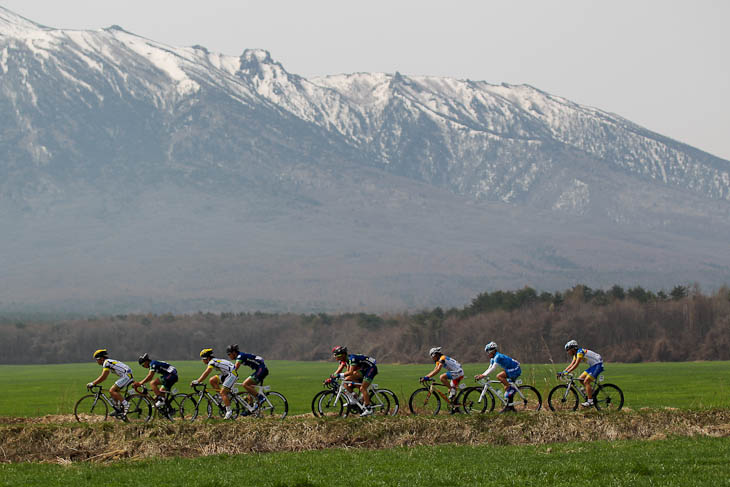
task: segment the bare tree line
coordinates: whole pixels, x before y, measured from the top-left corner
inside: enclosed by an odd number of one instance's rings
[[[243,350],[261,355],[268,359],[313,360],[328,359],[332,345],[346,345],[354,352],[372,354],[382,363],[428,362],[429,347],[442,346],[445,352],[464,362],[486,362],[483,345],[495,340],[504,352],[525,363],[565,362],[563,344],[569,339],[577,339],[581,345],[597,350],[610,362],[730,360],[730,292],[726,287],[709,296],[696,290],[670,299],[636,299],[629,296],[597,300],[577,286],[557,299],[526,299],[518,304],[481,312],[471,307],[444,311],[439,308],[425,312],[376,315],[361,313],[330,314],[200,313],[181,315],[121,315],[49,322],[0,322],[0,364],[90,362],[92,351],[107,347],[115,358],[132,361],[144,351],[164,360],[197,360],[199,349],[212,346],[222,355],[226,345],[237,342]]]

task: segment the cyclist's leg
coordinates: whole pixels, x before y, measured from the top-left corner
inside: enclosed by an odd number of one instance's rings
[[[159,399],[162,394],[161,387],[161,382],[159,377],[155,377],[150,383],[152,389],[155,396],[155,397]]]
[[[229,374],[224,377],[220,393],[227,410],[231,409],[230,408],[231,402],[231,396],[230,391],[236,382],[237,376],[233,374]]]
[[[128,403],[121,393],[121,389],[125,387],[129,384],[133,382],[132,376],[125,375],[119,378],[111,387],[109,391],[112,398],[126,410],[128,407]]]
[[[448,372],[445,373],[440,375],[440,377],[439,377],[442,384],[447,387],[450,387],[450,373]]]
[[[363,372],[362,382],[360,386],[360,390],[362,394],[364,405],[369,407],[371,405],[370,396],[368,390],[369,385],[371,384],[374,378],[378,374],[377,366],[372,366]]]
[[[214,390],[219,393],[220,393],[221,385],[221,378],[217,375],[215,375],[209,379],[209,383]]]

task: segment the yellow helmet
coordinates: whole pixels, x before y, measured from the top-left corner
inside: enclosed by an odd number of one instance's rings
[[[93,357],[95,359],[103,358],[108,356],[108,350],[106,349],[99,349],[94,352]]]
[[[202,358],[209,358],[213,356],[213,349],[211,348],[206,348],[202,350],[201,349],[200,356]]]

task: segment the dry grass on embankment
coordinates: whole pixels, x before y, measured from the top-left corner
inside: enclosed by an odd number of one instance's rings
[[[73,417],[19,418],[0,418],[0,462],[47,462],[66,463],[78,461],[105,462],[123,459],[136,459],[156,457],[193,457],[225,453],[236,454],[259,452],[296,451],[349,447],[370,448],[443,444],[478,445],[509,445],[542,444],[579,440],[583,441],[637,439],[661,439],[670,436],[730,436],[730,410],[691,411],[677,410],[648,410],[602,414],[595,411],[569,414],[530,413],[502,416],[491,415],[426,418],[407,416],[367,419],[319,419],[302,417],[283,420],[240,420],[233,422],[164,423],[159,421],[148,425],[125,424],[114,422],[92,425],[85,425],[68,422]]]

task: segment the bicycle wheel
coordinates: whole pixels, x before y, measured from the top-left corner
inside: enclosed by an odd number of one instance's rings
[[[197,397],[196,395],[185,395],[181,402],[179,411],[180,417],[186,421],[193,421],[197,419],[199,413]]]
[[[374,415],[388,415],[390,408],[390,400],[388,395],[384,393],[380,390],[370,392],[370,404]]]
[[[206,398],[206,407],[205,405],[207,419],[224,419],[227,411],[222,398],[219,394],[215,394],[213,402],[210,398]],[[238,416],[241,408],[235,395],[231,400],[230,404],[232,412],[231,419],[236,419]]]
[[[318,402],[317,409],[320,417],[333,417],[344,416],[347,411],[347,400],[344,395],[340,395],[339,400],[336,400],[337,394],[335,391],[324,391],[324,394],[321,395]]]
[[[399,400],[396,394],[392,391],[388,389],[378,389],[378,393],[387,397],[389,402],[389,408],[385,414],[390,416],[394,416],[398,414],[399,410]]]
[[[74,416],[78,422],[85,422],[92,423],[105,421],[108,416],[108,405],[104,400],[92,394],[81,397],[76,403],[74,407]]]
[[[174,421],[178,419],[185,419],[182,415],[183,411],[182,407],[182,403],[188,395],[181,393],[177,393],[179,394],[172,395],[163,407],[157,408],[161,416],[170,421]]]
[[[623,393],[619,387],[613,384],[603,384],[594,392],[594,404],[597,410],[618,411],[622,408],[624,401]]]
[[[312,412],[315,417],[319,417],[320,415],[319,411],[318,410],[318,404],[321,396],[327,393],[332,391],[328,390],[323,390],[321,391],[320,391],[316,394],[315,395],[312,400],[311,407]]]
[[[153,408],[151,401],[144,395],[138,394],[133,394],[125,397],[129,404],[129,409],[126,415],[127,420],[131,422],[147,422],[151,421]]]
[[[516,411],[538,411],[541,409],[542,401],[541,395],[535,387],[528,385],[521,385],[519,388],[519,393],[515,393],[513,397],[513,405]],[[523,397],[520,397],[520,393]]]
[[[409,399],[409,408],[412,414],[421,415],[437,415],[441,406],[441,401],[437,393],[431,393],[429,388],[420,388],[413,392]]]
[[[266,400],[259,405],[259,415],[262,417],[267,417],[283,419],[288,415],[288,402],[282,394],[274,391],[270,391],[265,394]]]
[[[551,411],[568,411],[570,410],[575,411],[578,407],[578,395],[574,389],[565,384],[561,384],[553,388],[550,392],[548,398],[548,404]]]
[[[469,387],[463,392],[461,405],[466,414],[491,412],[494,409],[495,399],[491,391],[486,390],[483,396],[482,395],[483,387]]]

